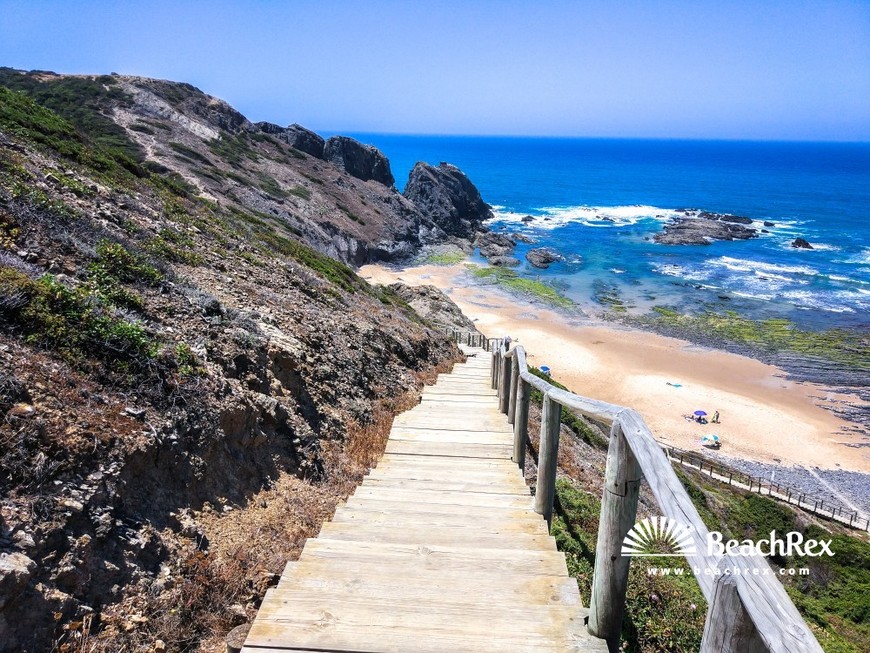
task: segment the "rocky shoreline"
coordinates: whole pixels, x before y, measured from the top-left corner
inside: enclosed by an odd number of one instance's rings
[[[843,511],[853,509],[834,493],[838,493],[847,499],[866,517],[870,512],[870,474],[845,470],[834,470],[815,467],[811,468],[756,462],[743,459],[716,455],[726,464],[752,476],[793,488],[799,491],[823,500],[826,504],[842,506]]]

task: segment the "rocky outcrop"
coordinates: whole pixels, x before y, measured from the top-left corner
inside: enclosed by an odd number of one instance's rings
[[[530,250],[525,257],[528,262],[534,267],[542,269],[547,269],[553,262],[560,262],[565,260],[563,256],[559,254],[551,248],[544,247]]]
[[[479,247],[481,256],[488,259],[510,255],[516,246],[516,242],[511,238],[504,234],[493,232],[486,232],[479,235],[473,243],[474,247]]]
[[[276,137],[295,149],[320,159],[324,158],[325,141],[321,136],[310,130],[295,123],[285,128],[275,124],[267,122],[260,122],[255,125],[261,132],[269,134]]]
[[[423,318],[441,327],[463,331],[478,332],[473,322],[466,317],[458,307],[444,292],[432,285],[420,286],[409,286],[399,283],[394,283],[388,287],[404,300]]]
[[[448,235],[472,240],[476,233],[482,230],[482,223],[493,216],[491,207],[483,201],[479,191],[463,172],[455,166],[442,162],[436,167],[420,161],[412,169],[403,195],[413,202],[424,216],[428,217]]]
[[[791,244],[791,248],[810,249],[814,249],[812,245],[805,239],[801,237],[797,237]]]
[[[752,219],[744,216],[739,216],[686,209],[678,212],[683,214],[674,218],[664,226],[662,232],[654,236],[654,241],[663,244],[688,245],[708,245],[715,241],[722,241],[745,240],[757,237],[758,233],[756,229],[746,226],[752,224]]]
[[[391,188],[395,181],[391,171],[389,161],[383,153],[373,146],[363,144],[349,137],[343,136],[335,136],[328,139],[325,143],[323,157],[352,176],[364,181],[373,180]]]

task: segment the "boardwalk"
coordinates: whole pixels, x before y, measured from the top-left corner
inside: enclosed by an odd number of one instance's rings
[[[384,457],[347,502],[338,508],[332,521],[324,524],[318,537],[307,542],[298,561],[289,563],[278,586],[268,592],[246,641],[243,653],[306,652],[506,652],[607,651],[604,641],[588,636],[576,582],[568,576],[564,555],[558,552],[542,517],[533,511],[533,500],[517,465],[510,461],[513,436],[505,416],[497,410],[496,390],[490,389],[490,353],[468,349],[474,355],[425,390],[420,405],[395,419]]]

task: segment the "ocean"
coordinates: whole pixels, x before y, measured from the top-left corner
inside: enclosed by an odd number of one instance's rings
[[[494,230],[528,235],[535,244],[518,243],[519,273],[551,283],[584,308],[599,313],[614,296],[633,313],[643,313],[655,306],[668,306],[684,312],[732,310],[755,318],[786,317],[806,328],[846,327],[870,330],[870,143],[813,143],[424,136],[353,134],[355,138],[378,147],[388,156],[400,191],[415,161],[454,163],[468,175],[495,210]],[[651,238],[677,210],[687,208],[752,217],[758,229],[768,229],[757,239],[688,246],[655,244]],[[545,271],[531,267],[523,257],[530,247],[551,246],[566,258]],[[814,249],[796,249],[790,245],[797,236],[807,239]]]

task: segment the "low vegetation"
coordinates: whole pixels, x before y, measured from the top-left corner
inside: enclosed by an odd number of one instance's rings
[[[448,252],[434,252],[429,254],[422,260],[422,264],[441,265],[445,266],[456,265],[463,262],[466,258],[466,255],[460,251],[452,251]]]
[[[469,270],[476,278],[489,281],[506,290],[539,300],[554,307],[563,308],[570,308],[575,305],[571,300],[561,294],[553,287],[545,283],[520,276],[516,271],[500,267],[491,267],[469,266]]]
[[[665,327],[686,332],[698,332],[718,339],[769,351],[788,351],[825,358],[850,367],[870,367],[870,342],[866,334],[842,329],[831,329],[823,331],[812,331],[800,329],[788,319],[777,319],[756,320],[742,316],[733,311],[720,312],[709,310],[696,315],[683,314],[671,308],[656,306],[646,322],[655,328]]]

